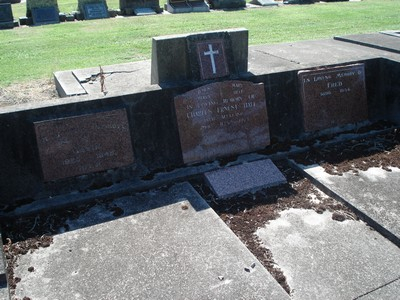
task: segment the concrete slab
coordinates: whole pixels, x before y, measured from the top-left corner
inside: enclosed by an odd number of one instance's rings
[[[400,278],[399,278],[388,284],[378,288],[364,295],[357,298],[355,299],[364,300],[374,300],[379,299],[392,300],[396,300],[399,298],[400,284]]]
[[[58,92],[60,97],[67,97],[87,94],[86,91],[74,75],[72,71],[60,71],[54,73],[54,78],[57,92]]]
[[[364,46],[397,53],[400,53],[400,43],[397,36],[381,33],[372,33],[370,34],[360,34],[356,35],[338,36],[334,37],[335,40],[343,41],[345,42],[352,43]]]
[[[291,296],[292,300],[303,299],[357,299],[361,296],[393,282],[400,277],[400,249],[361,221],[346,220],[342,222],[332,220],[332,213],[327,211],[323,214],[319,214],[312,210],[290,209],[282,212],[280,217],[259,229],[256,233],[272,254],[277,265],[282,269],[293,292]],[[400,292],[400,286],[392,285],[393,291],[397,296]]]
[[[383,233],[393,240],[396,244],[400,245],[400,204],[399,200],[400,188],[399,184],[400,180],[400,168],[391,168],[392,172],[386,171],[380,168],[371,168],[366,171],[360,171],[358,176],[349,171],[341,176],[331,175],[325,172],[323,168],[319,166],[301,166],[306,173],[359,211],[373,222],[372,226],[377,225],[379,231],[383,226]]]
[[[331,39],[326,40],[304,41],[293,43],[289,43],[270,45],[262,45],[249,47],[249,72],[258,75],[282,72],[335,64],[348,64],[348,63],[383,57],[393,59],[400,57],[396,54],[386,51],[363,47],[359,45],[353,44]]]
[[[20,257],[14,274],[22,279],[17,285],[16,296],[20,298],[27,296],[33,299],[209,299],[290,299],[280,286],[189,184],[176,184],[167,191],[153,191],[115,200],[110,207],[118,208],[124,212],[117,220],[106,207],[96,206],[90,210],[78,220],[69,222],[72,231],[54,236],[54,242],[51,246]],[[257,266],[250,272],[246,272],[243,268],[250,266],[254,261]],[[33,273],[26,270],[31,265],[36,269]]]
[[[237,194],[242,194],[248,192],[253,192],[265,188],[282,184],[287,182],[285,177],[273,163],[270,159],[266,159],[243,164],[205,173],[204,176],[210,187],[219,198],[227,198]]]

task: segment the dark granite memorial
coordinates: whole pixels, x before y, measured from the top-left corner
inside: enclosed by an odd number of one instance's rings
[[[273,163],[270,159],[256,161],[222,169],[205,173],[204,176],[208,184],[218,198],[228,198],[236,194],[242,194],[248,192],[254,192],[261,189],[286,183],[287,181],[285,177]]]
[[[92,19],[96,19],[109,18],[109,16],[107,8],[105,3],[103,2],[99,2],[95,3],[87,3],[83,4],[84,10],[83,9],[84,17],[87,20]]]
[[[265,6],[278,6],[278,2],[276,2],[273,0],[253,0],[249,3],[256,5]]]
[[[152,14],[161,13],[162,11],[159,4],[159,0],[120,0],[119,3],[121,11],[124,15],[147,15]]]
[[[10,3],[6,3],[4,4],[0,4],[0,29],[10,29],[14,28],[14,20],[11,5]]]
[[[298,75],[303,113],[303,118],[304,130],[307,132],[321,130],[343,125],[367,120],[368,116],[364,68],[364,64],[356,64],[351,65],[313,70],[299,71]]]
[[[208,0],[209,5],[210,3],[210,8],[215,9],[224,9],[228,8],[232,9],[237,8],[242,8],[246,7],[246,1],[244,0]]]
[[[264,85],[241,81],[226,81],[206,85],[175,97],[174,101],[182,153],[184,163],[191,163],[211,160],[221,156],[231,155],[259,150],[265,148],[270,142]]]
[[[131,138],[127,116],[125,109],[116,110],[84,115],[37,122],[34,122],[34,127],[44,181],[49,181],[130,165],[134,162]]]
[[[248,61],[248,30],[241,28],[222,31],[215,31],[191,34],[157,37],[153,38],[152,47],[152,51],[151,84],[181,84],[185,81],[197,81],[210,80],[221,78],[237,79],[240,74],[247,73]]]
[[[50,7],[34,8],[33,7],[31,11],[32,13],[33,24],[36,25],[42,25],[59,23],[59,14],[57,8],[53,6]]]
[[[192,75],[193,80],[207,80],[225,77],[233,76],[233,77],[237,76],[237,72],[233,57],[232,45],[230,37],[227,32],[219,32],[206,35],[201,34],[199,35],[192,35],[187,38],[188,52]]]
[[[209,8],[207,4],[202,0],[167,0],[166,7],[167,11],[171,13],[181,13],[200,12],[209,12]]]

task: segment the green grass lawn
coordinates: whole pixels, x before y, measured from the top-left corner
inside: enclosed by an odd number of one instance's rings
[[[0,64],[1,68],[0,85],[3,87],[15,82],[43,78],[51,78],[52,72],[56,71],[120,63],[147,59],[151,58],[151,38],[155,36],[242,27],[249,29],[249,45],[288,42],[311,39],[330,38],[336,35],[363,33],[400,29],[400,0],[364,0],[360,2],[340,2],[320,3],[312,5],[288,5],[280,7],[229,11],[214,11],[210,13],[168,14],[152,16],[117,18],[63,23],[36,27],[23,27],[0,31]],[[58,0],[60,11],[70,12],[77,9],[77,0]],[[12,5],[15,19],[25,15],[25,3]],[[107,1],[109,8],[119,8],[118,0]],[[163,6],[164,0],[159,2]]]

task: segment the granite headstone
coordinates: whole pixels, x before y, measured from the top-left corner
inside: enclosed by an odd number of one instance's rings
[[[122,13],[126,15],[133,15],[133,14],[137,15],[150,14],[161,13],[162,11],[159,4],[159,0],[119,0],[119,5]],[[152,13],[150,11],[151,9]]]
[[[365,82],[364,63],[350,65],[337,67],[333,67],[316,70],[311,70],[299,71],[298,75],[303,113],[303,118],[304,130],[307,132],[326,129],[337,126],[364,121],[368,118],[368,113]]]
[[[278,185],[283,184],[287,182],[285,177],[269,158],[267,159],[243,164],[222,169],[205,173],[204,176],[208,184],[218,198],[228,198],[236,194],[242,194],[248,192],[254,192],[261,189]]]
[[[116,110],[96,113],[86,115],[34,122],[34,126],[39,155],[42,168],[43,177],[45,181],[55,180],[129,165],[134,162],[130,131],[127,116],[125,109]]]
[[[107,8],[105,4],[105,2],[98,2],[96,3],[87,3],[83,4],[83,8],[84,18],[87,20],[94,19],[98,19],[109,18],[109,16]]]
[[[42,25],[59,23],[59,14],[56,7],[52,6],[48,7],[36,8],[32,8],[32,14],[33,24],[36,25]]]
[[[175,97],[174,101],[183,159],[184,163],[190,163],[211,160],[221,156],[231,155],[253,151],[265,148],[270,142],[268,121],[264,88],[262,83],[258,84],[242,81],[226,81],[209,84]]]
[[[14,21],[11,4],[10,3],[6,3],[4,4],[0,4],[0,29],[12,29],[14,26]]]

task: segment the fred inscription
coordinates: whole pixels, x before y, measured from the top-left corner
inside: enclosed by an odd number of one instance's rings
[[[363,121],[368,118],[365,83],[364,64],[356,64],[340,67],[329,68],[322,70],[304,71],[300,71],[298,75],[301,91],[301,96],[303,112],[303,118],[304,128],[306,132],[320,130],[342,125]]]
[[[130,165],[133,161],[133,153],[127,115],[124,109],[110,111],[97,113],[87,115],[35,122],[34,126],[44,181],[47,181],[70,177]]]
[[[264,89],[264,85],[241,81],[226,81],[206,85],[174,98],[183,159],[184,163],[191,163],[210,160],[222,156],[249,152],[264,148],[270,143],[268,121]]]

